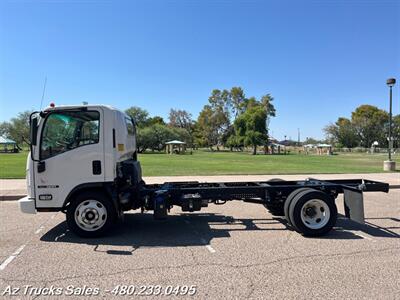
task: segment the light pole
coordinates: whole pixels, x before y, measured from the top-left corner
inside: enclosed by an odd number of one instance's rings
[[[298,146],[300,146],[300,130],[298,127]]]
[[[396,165],[395,161],[392,161],[391,156],[392,148],[393,144],[392,135],[392,88],[396,82],[396,78],[389,78],[386,83],[389,87],[390,91],[389,99],[390,97],[389,112],[389,123],[388,144],[388,161],[384,161],[384,170],[387,171],[395,171],[396,167]]]

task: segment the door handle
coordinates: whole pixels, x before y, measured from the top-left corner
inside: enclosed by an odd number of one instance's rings
[[[99,160],[96,160],[92,161],[92,169],[93,175],[100,175],[101,173],[101,161]]]

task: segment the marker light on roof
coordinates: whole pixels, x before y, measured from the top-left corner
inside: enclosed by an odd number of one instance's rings
[[[50,104],[51,109],[52,108],[56,107],[55,106],[55,105],[52,101]]]

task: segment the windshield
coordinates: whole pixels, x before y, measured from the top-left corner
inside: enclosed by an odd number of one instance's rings
[[[46,119],[42,133],[40,157],[41,159],[45,159],[81,146],[98,143],[99,139],[99,113],[95,111],[71,111],[69,112],[55,112],[50,114]]]

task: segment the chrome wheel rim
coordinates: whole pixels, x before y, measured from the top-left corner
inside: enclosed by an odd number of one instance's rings
[[[107,211],[104,205],[100,202],[96,200],[86,200],[80,203],[75,210],[75,220],[78,227],[86,231],[94,231],[98,230],[103,227],[106,222],[107,218]]]
[[[305,226],[311,229],[317,230],[322,228],[329,222],[330,216],[330,211],[329,207],[323,200],[317,199],[311,199],[304,204],[301,209],[301,220]]]

